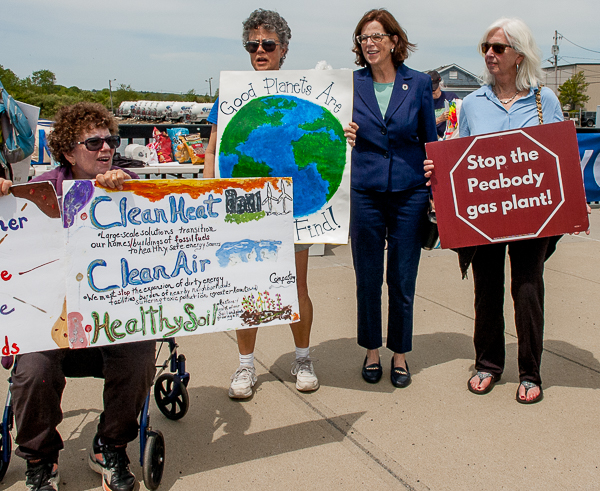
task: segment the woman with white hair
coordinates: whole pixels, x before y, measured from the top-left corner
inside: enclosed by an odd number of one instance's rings
[[[475,316],[474,343],[476,355],[475,365],[476,373],[468,380],[468,388],[472,393],[482,395],[490,392],[503,373],[505,362],[504,284],[505,258],[507,248],[511,266],[511,293],[514,301],[515,321],[518,340],[519,385],[515,399],[520,403],[531,404],[543,399],[540,368],[543,345],[544,313],[544,284],[543,280],[544,262],[553,252],[559,237],[544,237],[459,249],[459,260],[464,277],[470,263],[472,265],[475,295]],[[493,23],[486,31],[480,41],[480,51],[485,60],[484,86],[464,99],[460,117],[460,136],[470,136],[563,121],[559,100],[550,89],[541,87],[541,55],[530,30],[521,20],[502,18]],[[425,177],[431,177],[434,170],[433,161],[425,160]]]

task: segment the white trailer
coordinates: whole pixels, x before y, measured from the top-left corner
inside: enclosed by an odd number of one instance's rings
[[[170,117],[172,108],[175,103],[174,101],[162,101],[158,103],[156,109],[156,113],[155,118],[162,121],[169,117]]]
[[[136,101],[122,101],[117,111],[117,115],[126,118],[131,117],[133,116],[132,111],[136,104]]]
[[[189,118],[191,112],[191,108],[192,102],[174,102],[171,112],[170,119],[173,122],[182,122]]]
[[[210,114],[211,110],[213,106],[213,103],[192,103],[191,108],[189,121],[194,122],[201,122],[207,119]]]

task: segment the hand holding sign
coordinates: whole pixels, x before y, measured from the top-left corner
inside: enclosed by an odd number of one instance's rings
[[[424,163],[425,177],[433,177],[433,162],[435,162],[435,178],[430,182],[437,205],[438,225],[442,247],[449,248],[571,233],[586,230],[588,225],[575,130],[571,122],[566,122],[521,129],[445,142],[433,142],[426,145],[429,160]]]

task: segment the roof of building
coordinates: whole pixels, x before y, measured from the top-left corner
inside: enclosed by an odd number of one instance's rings
[[[445,87],[450,88],[456,86],[471,86],[478,87],[484,82],[481,78],[456,64],[448,64],[434,69],[439,72],[442,77]],[[463,74],[463,79],[455,82],[447,75],[452,71],[457,71]]]

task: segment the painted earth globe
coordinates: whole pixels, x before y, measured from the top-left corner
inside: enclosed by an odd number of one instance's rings
[[[274,95],[257,98],[249,102],[238,111],[230,121],[222,135],[219,156],[219,169],[221,178],[268,177],[292,177],[294,193],[294,217],[304,217],[319,211],[335,193],[340,185],[346,162],[346,142],[342,126],[329,110],[309,101],[291,96]]]

